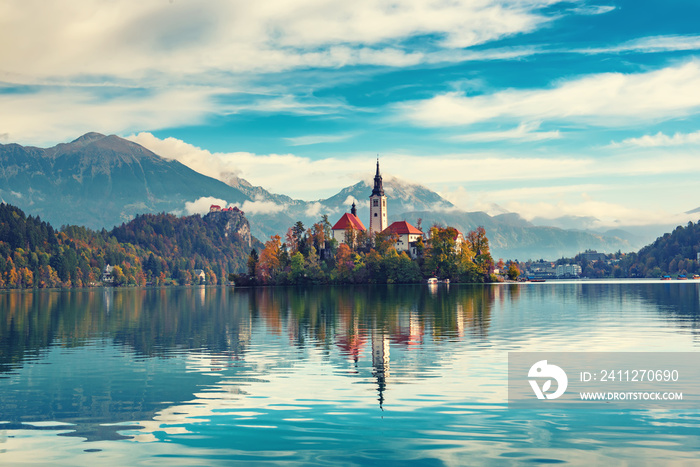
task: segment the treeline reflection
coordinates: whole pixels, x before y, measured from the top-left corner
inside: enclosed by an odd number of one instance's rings
[[[517,295],[517,287],[506,294],[498,287],[477,285],[434,289],[416,286],[363,286],[353,287],[228,289],[216,288],[146,289],[104,289],[100,291],[61,291],[0,294],[0,372],[6,372],[28,358],[37,358],[43,350],[56,343],[66,347],[81,346],[97,338],[110,338],[144,356],[164,356],[179,349],[195,349],[241,357],[250,341],[253,327],[259,326],[261,331],[288,337],[292,345],[334,345],[350,356],[358,357],[373,331],[379,331],[395,344],[412,345],[420,344],[427,332],[433,340],[462,338],[468,336],[487,338],[492,306],[496,299]]]
[[[505,285],[375,286],[299,288],[294,287],[237,289],[215,288],[68,290],[0,293],[0,373],[8,371],[26,359],[38,358],[42,350],[57,342],[66,347],[80,346],[96,338],[110,338],[144,356],[167,356],[171,351],[196,349],[216,353],[226,353],[237,359],[244,355],[254,330],[287,337],[292,345],[336,346],[345,354],[355,359],[369,349],[372,333],[379,333],[395,345],[420,345],[428,335],[432,341],[468,339],[488,340],[494,307],[520,308],[521,298],[526,297],[522,307],[551,295],[563,303],[575,302],[577,307],[594,307],[601,303],[623,305],[631,300],[640,301],[657,309],[680,327],[696,330],[700,315],[699,284],[578,284],[559,286]]]

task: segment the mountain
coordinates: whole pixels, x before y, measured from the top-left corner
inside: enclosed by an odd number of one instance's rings
[[[192,170],[179,162],[165,159],[137,144],[113,135],[107,136],[96,133],[88,133],[72,142],[45,149],[12,144],[0,145],[0,200],[15,205],[56,225],[69,224],[82,225],[95,229],[108,228],[128,221],[138,214],[162,212],[182,212],[186,203],[208,196],[240,203],[252,199],[236,188]]]
[[[390,215],[390,222],[403,218],[415,224],[420,217],[424,231],[434,224],[452,226],[465,233],[480,226],[484,227],[488,237],[493,258],[526,260],[531,259],[555,259],[576,254],[587,249],[594,249],[602,252],[629,251],[635,248],[629,241],[614,235],[602,235],[584,231],[560,229],[556,227],[538,226],[532,224],[515,213],[510,213],[491,216],[483,212],[466,212],[453,210],[443,212],[427,211],[409,212],[398,215]]]
[[[21,146],[16,144],[0,145],[0,200],[13,204],[56,225],[68,224],[83,225],[94,229],[107,228],[126,222],[140,214],[167,212],[184,214],[186,204],[200,200],[196,211],[203,214],[208,210],[209,196],[243,208],[253,236],[265,241],[273,235],[283,235],[298,220],[308,227],[326,214],[332,224],[356,201],[359,218],[368,225],[371,184],[363,181],[342,189],[332,197],[311,201],[297,200],[283,194],[274,194],[243,179],[235,178],[226,183],[200,174],[176,161],[163,158],[137,144],[115,136],[88,133],[72,142],[45,149]],[[421,218],[424,231],[434,223],[456,227],[465,232],[483,225],[489,236],[494,257],[525,259],[569,257],[588,248],[606,252],[629,251],[643,245],[634,235],[623,231],[604,233],[587,229],[594,220],[587,218],[561,218],[551,226],[527,222],[517,214],[504,212],[495,216],[480,212],[460,212],[447,200],[425,187],[385,175],[384,184],[390,221],[407,220],[414,224]],[[587,227],[572,229],[576,225]]]

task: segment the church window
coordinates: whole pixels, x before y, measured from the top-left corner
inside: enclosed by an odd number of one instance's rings
[[[386,206],[386,200],[382,200],[384,201],[382,203],[385,208]]]
[[[375,217],[377,217],[377,213],[375,211],[374,216]]]
[[[379,200],[375,199],[373,201],[373,206],[376,207],[378,206],[378,201]]]

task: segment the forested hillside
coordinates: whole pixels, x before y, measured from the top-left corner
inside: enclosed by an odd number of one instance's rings
[[[631,275],[654,277],[664,274],[691,274],[700,272],[700,268],[697,259],[697,254],[700,250],[700,223],[689,222],[686,226],[679,226],[671,233],[667,233],[649,245],[641,249],[636,256],[635,261],[630,266]]]
[[[2,203],[0,207],[0,287],[9,288],[81,287],[97,284],[106,265],[115,266],[112,273],[115,285],[178,284],[195,284],[194,269],[204,270],[208,284],[215,284],[225,280],[228,274],[244,270],[251,245],[258,245],[256,240],[250,238],[247,221],[240,211],[222,216],[192,216],[179,218],[169,214],[143,215],[110,231],[93,231],[84,227],[68,226],[59,231],[37,217],[27,216],[18,208]]]

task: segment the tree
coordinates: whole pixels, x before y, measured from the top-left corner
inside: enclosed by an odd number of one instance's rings
[[[274,279],[280,268],[281,238],[279,235],[271,236],[271,240],[266,242],[263,250],[260,255],[256,270],[257,278],[263,283],[269,283]]]
[[[290,264],[290,268],[289,279],[291,283],[298,284],[302,282],[305,274],[304,263],[305,265],[305,258],[301,252],[298,251],[291,256]]]
[[[247,269],[249,277],[255,277],[257,265],[259,260],[258,254],[256,249],[252,249],[249,255],[247,262]]]
[[[351,278],[351,273],[354,267],[353,254],[348,245],[344,243],[339,245],[336,254],[336,268],[338,275],[338,279],[342,282],[349,282]]]
[[[510,262],[509,267],[508,265],[507,275],[510,280],[517,280],[520,274],[520,271],[516,262]]]

